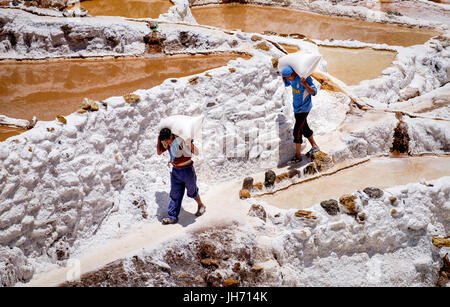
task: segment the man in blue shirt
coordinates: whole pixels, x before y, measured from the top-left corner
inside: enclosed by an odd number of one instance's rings
[[[295,73],[291,66],[287,66],[282,69],[282,77],[286,87],[291,86],[293,95],[293,108],[296,122],[295,123],[293,134],[294,138],[294,142],[296,145],[296,153],[294,157],[291,161],[291,163],[296,163],[301,161],[301,145],[303,142],[302,135],[308,139],[312,147],[306,155],[311,155],[320,150],[313,137],[313,132],[308,125],[307,121],[307,117],[312,107],[312,101],[311,97],[317,95],[317,90],[310,75],[306,79],[301,77]]]

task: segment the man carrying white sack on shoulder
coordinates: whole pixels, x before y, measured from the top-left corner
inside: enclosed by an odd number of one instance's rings
[[[168,216],[162,220],[162,224],[173,224],[178,222],[178,216],[180,212],[182,200],[186,189],[187,191],[187,196],[195,199],[198,205],[198,209],[195,215],[199,216],[203,214],[206,208],[202,202],[198,193],[197,180],[196,174],[194,169],[193,162],[191,158],[192,154],[198,154],[198,150],[194,145],[192,140],[189,145],[180,137],[173,134],[169,128],[162,128],[159,134],[157,145],[157,154],[160,155],[168,150],[170,157],[170,161],[173,167],[171,173],[171,181],[170,202],[168,208]]]
[[[302,135],[308,139],[312,147],[307,156],[311,155],[320,150],[313,137],[313,132],[308,125],[307,121],[307,117],[312,107],[312,96],[317,95],[317,90],[310,75],[306,79],[301,77],[293,70],[291,66],[285,66],[282,70],[282,76],[285,86],[285,87],[292,86],[294,116],[296,120],[293,133],[294,138],[294,142],[296,145],[296,153],[294,157],[290,162],[291,164],[300,162],[302,160],[301,155],[301,145],[303,142]]]

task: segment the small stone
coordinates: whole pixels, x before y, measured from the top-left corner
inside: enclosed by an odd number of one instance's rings
[[[77,113],[82,114],[87,113],[87,110],[83,109],[81,109],[77,111]]]
[[[311,219],[317,219],[317,217],[313,215],[312,216],[312,211],[304,210],[299,210],[293,214],[297,217],[299,217]]]
[[[240,190],[239,195],[240,199],[250,198],[251,196],[249,191],[245,189],[241,189],[243,190]]]
[[[189,83],[192,85],[194,85],[198,84],[198,80],[199,78],[200,77],[197,76],[193,77],[189,79]]]
[[[369,197],[374,198],[379,198],[383,196],[383,191],[377,188],[373,187],[367,187],[363,190]]]
[[[259,218],[265,222],[267,217],[267,214],[263,206],[262,205],[258,205],[254,204],[250,207],[248,214],[250,216],[254,216]]]
[[[269,170],[265,172],[265,180],[264,185],[265,187],[269,187],[274,185],[276,179],[276,175],[274,171],[270,170]]]
[[[213,76],[208,73],[205,73],[206,78],[207,77],[211,77],[210,78]]]
[[[321,151],[317,151],[319,152],[314,153],[312,159],[315,163],[318,170],[321,171],[327,170],[333,166],[333,163],[332,158],[325,153]]]
[[[254,179],[251,177],[246,177],[243,182],[242,189],[251,190],[251,187],[252,189]]]
[[[439,248],[444,247],[450,247],[450,239],[445,238],[441,238],[433,237],[432,240],[433,245],[434,245]]]
[[[99,107],[98,102],[87,98],[84,98],[80,107],[82,110],[91,111],[98,111],[99,109]]]
[[[205,267],[215,268],[214,269],[219,267],[220,261],[218,259],[210,258],[203,258],[205,259],[201,259],[200,263]]]
[[[240,263],[238,262],[236,262],[233,267],[232,271],[236,273],[240,272],[241,266],[240,268]]]
[[[300,174],[300,172],[296,169],[291,169],[290,171],[289,169],[288,176],[289,178],[293,178],[293,177],[301,175]]]
[[[216,104],[212,102],[208,103],[206,107],[208,108],[211,107],[215,106]]]
[[[57,120],[62,123],[65,124],[67,123],[67,121],[64,117],[60,115],[56,115]]]
[[[273,67],[273,68],[277,68],[278,66],[279,61],[278,58],[273,58],[271,59]]]
[[[182,278],[186,278],[186,274],[184,273],[182,273],[177,277]]]
[[[258,182],[254,184],[253,183],[253,187],[258,189],[261,190],[262,190],[262,183],[260,182]]]
[[[283,173],[281,174],[276,176],[275,182],[278,183],[280,182],[286,178],[290,177],[289,176],[288,173]]]
[[[32,148],[30,146],[28,150],[30,152],[32,152]]]
[[[257,49],[260,49],[265,51],[269,51],[270,49],[270,47],[264,42],[262,42],[257,45],[256,46]]]
[[[393,215],[397,213],[397,210],[396,209],[392,209],[391,212],[392,216]]]
[[[262,40],[262,38],[256,35],[253,35],[251,38],[252,41],[258,41]]]
[[[364,222],[366,218],[366,214],[363,212],[358,214],[358,219],[363,222],[363,220]]]
[[[393,205],[396,203],[397,199],[396,197],[389,197],[389,200],[392,206]]]
[[[232,74],[233,73],[237,70],[234,68],[229,68],[229,70]]]
[[[340,197],[339,202],[341,204],[346,208],[348,212],[346,213],[351,214],[356,214],[358,211],[356,207],[356,203],[355,200],[357,197],[353,195],[345,194],[344,195]]]
[[[309,175],[308,174],[312,175],[316,173],[317,173],[317,172],[314,166],[314,163],[312,163],[308,164],[303,170],[303,174],[305,175]]]
[[[139,102],[140,101],[140,97],[138,95],[129,93],[129,94],[124,95],[123,97],[126,102],[130,104]]]
[[[258,265],[255,265],[251,267],[251,271],[257,273],[261,272],[263,269],[264,268]]]
[[[222,287],[235,287],[239,285],[239,281],[238,280],[230,279],[232,278],[227,278],[227,279],[223,281],[222,285],[224,286]]]
[[[335,215],[340,211],[339,208],[338,203],[336,200],[332,199],[324,201],[323,200],[320,204],[325,211],[330,215]]]

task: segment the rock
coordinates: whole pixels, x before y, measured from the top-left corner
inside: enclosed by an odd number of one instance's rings
[[[296,177],[294,176],[299,176],[300,174],[300,172],[296,169],[292,169],[288,171],[288,177],[291,178]]]
[[[241,189],[243,190],[240,190],[239,195],[240,199],[250,198],[251,196],[249,191],[245,189]]]
[[[203,258],[205,259],[201,259],[200,263],[201,261],[202,266],[206,267],[211,268],[214,270],[218,268],[220,263],[220,260],[212,258]]]
[[[260,49],[265,51],[269,51],[270,49],[270,47],[264,42],[262,42],[257,45],[256,46],[257,49]]]
[[[233,267],[232,271],[236,273],[239,273],[241,268],[240,263],[238,262],[236,262]]]
[[[397,198],[395,197],[391,197],[393,196],[389,197],[389,202],[390,200],[391,205],[395,205],[395,204],[397,200]]]
[[[340,211],[339,208],[338,203],[336,200],[332,199],[324,201],[323,200],[320,204],[325,211],[330,215],[335,215]]]
[[[224,280],[222,284],[223,287],[235,287],[239,285],[239,281],[238,280],[230,279],[232,278],[228,278]]]
[[[87,98],[84,98],[80,107],[82,110],[91,111],[98,111],[99,109],[99,107],[98,102]]]
[[[130,104],[139,102],[140,101],[140,97],[139,96],[135,94],[130,93],[123,96],[123,97],[126,102]]]
[[[250,191],[253,185],[253,183],[254,179],[251,177],[246,177],[243,182],[242,189],[245,189]]]
[[[314,153],[312,159],[315,163],[318,170],[319,171],[323,171],[328,169],[332,167],[333,165],[333,163],[332,158],[325,153],[321,151],[317,151],[319,152]]]
[[[357,214],[358,212],[357,207],[356,209],[356,204],[355,200],[357,197],[353,195],[345,194],[339,198],[339,203],[343,205],[347,210],[347,213],[350,214]]]
[[[254,204],[250,207],[248,214],[250,216],[254,216],[259,218],[265,222],[267,217],[267,214],[263,206],[262,205],[258,205]]]
[[[262,183],[260,182],[256,182],[258,183],[253,184],[253,188],[259,188],[257,189],[262,190]]]
[[[281,174],[276,176],[275,182],[278,183],[285,179],[289,177],[289,174],[287,173],[283,173]]]
[[[186,278],[186,274],[185,273],[181,273],[178,277],[179,278]]]
[[[192,85],[194,85],[198,84],[198,80],[199,78],[200,77],[197,76],[193,77],[189,79],[189,83]]]
[[[441,238],[433,237],[432,240],[433,245],[434,245],[439,248],[446,247],[450,247],[450,239],[445,238]]]
[[[263,269],[264,268],[258,265],[255,265],[251,267],[251,271],[257,273],[261,272]]]
[[[305,175],[309,175],[308,174],[312,175],[316,173],[317,173],[317,172],[314,166],[314,163],[312,163],[308,164],[303,170],[303,174]]]
[[[258,41],[262,40],[262,38],[256,35],[253,35],[251,38],[252,41]]]
[[[373,198],[378,198],[382,197],[384,192],[381,190],[377,188],[373,187],[367,187],[362,191],[365,193],[370,197]]]
[[[65,119],[66,118],[60,115],[56,115],[57,120],[62,123],[65,124],[67,123],[67,120]]]
[[[265,172],[265,177],[264,186],[266,187],[270,187],[274,185],[276,179],[276,175],[274,171],[270,170],[269,170]]]
[[[236,71],[236,69],[234,68],[229,68],[229,71],[232,73]]]
[[[394,130],[394,133],[393,138],[394,138],[392,146],[390,150],[392,152],[404,153],[408,154],[409,150],[409,144],[410,138],[408,132],[408,128],[406,123],[400,120],[397,126]]]
[[[278,66],[278,62],[279,62],[278,58],[273,58],[271,59],[273,67],[273,68],[277,68]]]
[[[312,216],[312,211],[304,210],[299,210],[293,214],[297,217],[300,217],[310,219],[317,219],[317,217],[313,215]]]
[[[363,212],[361,213],[360,213],[357,215],[358,219],[360,222],[364,222],[366,218],[366,214]]]

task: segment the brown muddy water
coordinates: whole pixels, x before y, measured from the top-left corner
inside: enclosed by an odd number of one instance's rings
[[[377,50],[370,48],[355,48],[333,47],[319,46],[319,51],[327,62],[328,66],[328,73],[336,77],[344,82],[348,85],[357,85],[362,81],[376,78],[381,75],[381,72],[392,64],[397,54],[396,52],[385,50]]]
[[[80,2],[80,5],[88,10],[88,14],[94,16],[120,16],[132,18],[158,18],[159,14],[167,13],[169,9],[173,4],[168,0],[97,0],[89,0]]]
[[[330,176],[324,176],[314,180],[294,185],[284,190],[279,191],[271,195],[261,196],[257,198],[277,207],[285,209],[294,208],[308,208],[322,201],[330,199],[334,199],[338,200],[340,196],[354,192],[356,190],[361,190],[367,187],[375,187],[383,189],[398,185],[402,185],[414,182],[420,182],[423,178],[427,181],[450,175],[450,156],[421,156],[423,157],[379,158],[374,158],[367,162],[338,172]]]
[[[355,48],[341,47],[319,46],[319,51],[327,63],[328,73],[339,79],[349,85],[358,85],[361,81],[373,79],[381,75],[381,72],[392,64],[397,54],[396,52],[387,50],[378,50],[370,48]],[[297,46],[282,44],[280,45],[289,53],[294,53],[300,50]]]
[[[211,69],[226,65],[229,61],[239,57],[247,59],[251,57],[245,55],[228,53],[222,54],[162,57],[158,58],[122,58],[100,59],[71,59],[43,61],[0,62],[0,114],[14,118],[31,120],[34,115],[39,120],[55,120],[56,115],[68,115],[78,110],[84,97],[96,100],[100,100],[115,96],[121,96],[139,89],[149,89],[160,84],[168,78],[176,78],[199,73]],[[12,134],[20,134],[22,129],[5,128],[0,131],[0,141],[4,140]]]
[[[252,5],[230,4],[223,5],[191,8],[192,13],[198,23],[228,29],[240,29],[245,32],[253,32],[260,33],[266,31],[288,34],[297,33],[305,35],[309,38],[323,40],[328,39],[345,40],[352,39],[364,42],[403,46],[422,44],[431,37],[440,34],[436,31],[425,29],[417,29],[357,20],[345,17],[331,17],[307,12],[297,11],[281,8],[264,7]]]

